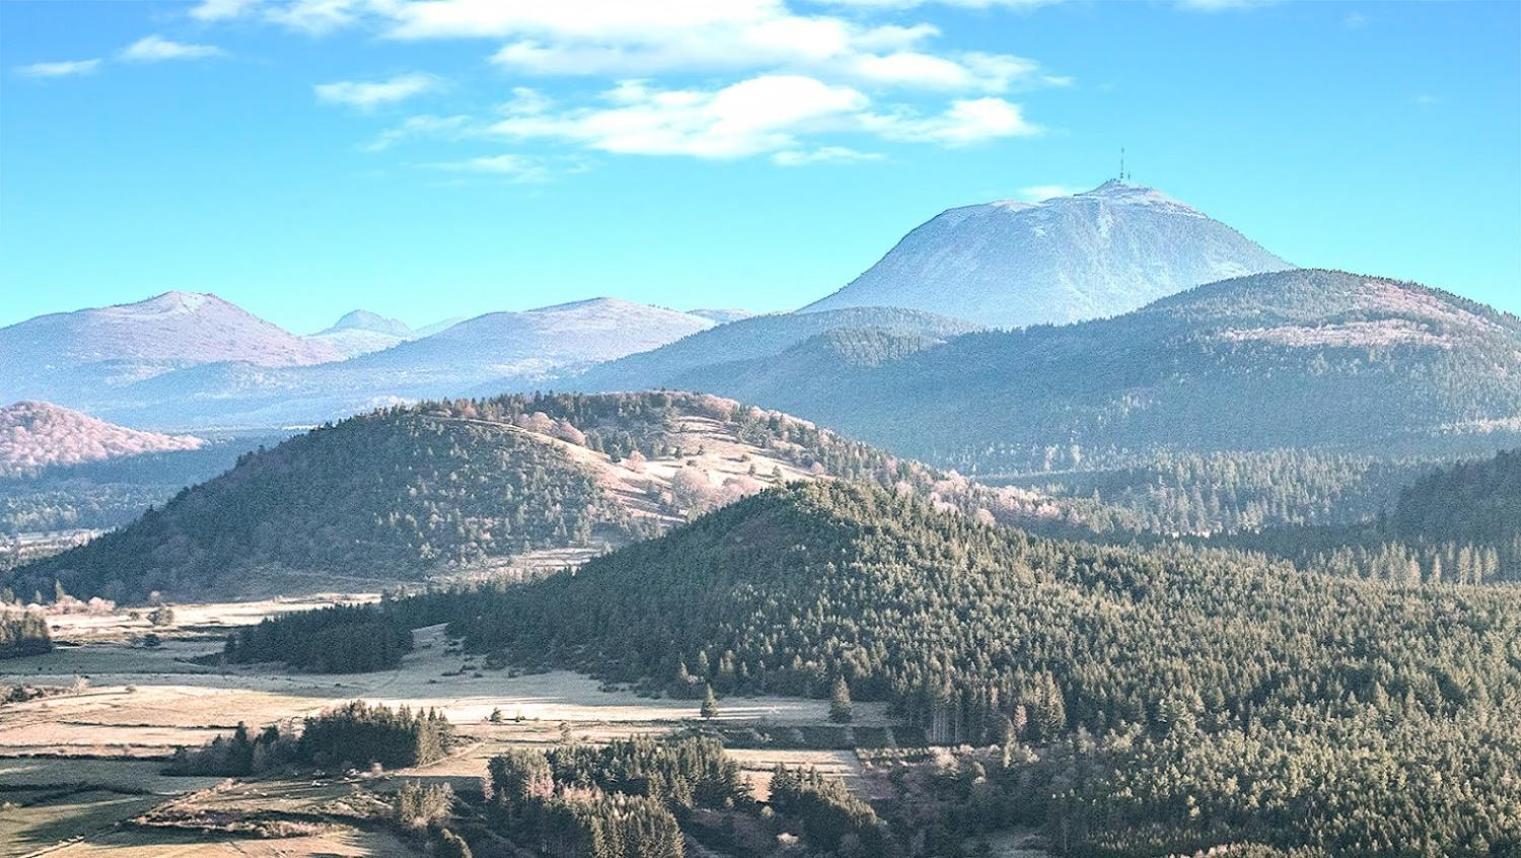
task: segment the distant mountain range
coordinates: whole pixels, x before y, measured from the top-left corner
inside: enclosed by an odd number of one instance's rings
[[[95,462],[150,453],[199,449],[206,443],[200,438],[182,435],[175,436],[139,431],[111,424],[78,412],[42,402],[23,401],[0,408],[0,478],[40,472],[47,467]]]
[[[329,344],[307,340],[290,333],[210,294],[170,292],[137,303],[41,316],[0,329],[0,400],[37,399],[73,405],[105,390],[117,388],[179,368],[220,361],[236,361],[259,367],[305,366],[340,359],[342,355]]]
[[[213,296],[170,292],[137,304],[42,317],[0,330],[0,397],[45,399],[139,427],[261,428],[318,423],[375,408],[429,397],[459,395],[495,380],[494,390],[527,385],[554,372],[574,370],[655,347],[715,325],[710,318],[609,298],[602,298],[518,312],[500,312],[440,325],[436,332],[423,337],[400,322],[363,311],[351,312],[330,329],[302,339]]]
[[[1009,328],[1101,318],[1134,310],[1152,301],[1208,282],[1293,267],[1235,230],[1154,189],[1111,180],[1088,192],[1034,203],[1002,201],[950,209],[910,232],[881,260],[844,288],[804,308],[805,312],[860,306],[889,306],[916,309],[966,320],[984,327]]]

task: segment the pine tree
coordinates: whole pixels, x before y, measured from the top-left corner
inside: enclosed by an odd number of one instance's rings
[[[852,701],[848,685],[843,676],[837,676],[832,689],[829,711],[830,720],[837,723],[849,723],[852,719]]]
[[[717,699],[710,684],[705,687],[705,693],[700,708],[700,716],[704,719],[710,719],[715,718],[718,714],[718,708]]]

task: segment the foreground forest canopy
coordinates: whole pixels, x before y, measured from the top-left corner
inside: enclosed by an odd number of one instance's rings
[[[419,622],[449,619],[477,650],[500,650],[517,660],[578,668],[663,690],[678,681],[710,684],[722,694],[775,693],[826,696],[841,678],[856,700],[888,700],[893,714],[941,743],[1000,744],[1005,750],[987,800],[1041,827],[1071,855],[1143,856],[1245,842],[1317,855],[1494,855],[1521,848],[1520,722],[1510,716],[1521,696],[1521,595],[1509,589],[1407,586],[1298,573],[1286,563],[1217,550],[1104,548],[1001,531],[913,499],[859,486],[833,483],[790,486],[740,501],[672,533],[592,561],[580,572],[498,592],[436,593],[387,606]]]

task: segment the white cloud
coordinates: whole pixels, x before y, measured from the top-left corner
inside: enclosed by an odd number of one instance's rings
[[[797,75],[762,75],[716,89],[658,89],[643,81],[624,81],[602,95],[600,106],[549,110],[530,100],[531,110],[513,112],[491,127],[494,132],[515,139],[556,139],[607,152],[648,155],[682,155],[719,160],[770,153],[777,164],[792,166],[828,160],[861,160],[874,157],[839,145],[807,146],[803,140],[823,135],[862,134],[895,141],[961,146],[999,138],[1036,134],[1041,130],[1024,119],[1018,105],[994,97],[954,100],[943,113],[926,115],[900,104],[884,112],[872,111],[870,97],[855,88]]]
[[[873,114],[862,117],[862,127],[889,140],[936,143],[952,146],[964,146],[1000,138],[1036,135],[1042,128],[1026,121],[1019,106],[1000,98],[986,98],[954,100],[945,112],[932,116],[921,116],[901,109],[887,114]]]
[[[789,150],[777,152],[771,156],[772,162],[780,166],[802,166],[831,163],[856,163],[881,160],[885,157],[881,153],[864,152],[841,146],[824,146],[809,150]]]
[[[578,149],[646,155],[678,155],[714,159],[766,156],[783,166],[871,159],[871,139],[954,147],[1040,132],[1006,96],[1009,92],[1071,83],[1023,56],[945,46],[936,25],[866,8],[842,10],[841,6],[911,8],[935,2],[974,7],[1033,7],[1047,0],[793,0],[663,0],[657,3],[599,0],[205,0],[191,13],[211,21],[243,16],[313,33],[354,25],[396,41],[448,39],[486,40],[490,62],[515,76],[582,76],[620,81],[594,100],[572,95],[556,105],[534,89],[519,86],[493,116],[417,116],[382,133],[363,147],[378,151],[410,138],[461,139],[483,137],[564,142]],[[328,83],[317,87],[319,99],[365,108],[400,101],[433,87],[427,77],[403,76],[389,81]]]
[[[1039,202],[1058,197],[1070,196],[1080,192],[1079,188],[1060,184],[1044,184],[1024,187],[1020,189],[1019,194],[1022,199],[1032,202]]]
[[[436,88],[439,82],[437,78],[426,74],[412,73],[399,75],[383,81],[340,81],[316,85],[313,89],[318,99],[325,102],[343,104],[366,110],[382,105],[395,103]]]
[[[142,38],[123,49],[120,53],[121,59],[137,62],[155,62],[171,60],[206,58],[223,55],[223,51],[216,46],[175,42],[155,34]]]
[[[931,52],[925,44],[940,33],[933,25],[872,25],[836,16],[795,14],[779,0],[669,0],[656,4],[627,3],[620,0],[562,0],[556,3],[508,2],[477,0],[427,0],[384,8],[393,23],[387,35],[398,39],[505,38],[492,61],[514,72],[544,75],[648,76],[678,72],[758,72],[840,78],[867,85],[1000,92],[1014,86],[1051,83],[1031,60],[1010,55],[969,52]]]
[[[310,35],[323,35],[355,24],[368,15],[381,13],[397,4],[395,0],[203,0],[188,12],[191,17],[201,21],[214,22],[250,17]]]
[[[501,155],[477,157],[457,161],[439,162],[427,165],[432,168],[455,172],[484,174],[511,179],[516,182],[540,182],[549,179],[549,170],[541,159],[515,154],[501,154]]]
[[[597,150],[626,154],[681,155],[715,159],[734,158],[797,148],[797,134],[845,127],[853,116],[866,106],[868,97],[851,87],[827,84],[813,78],[791,75],[769,75],[752,78],[715,90],[660,90],[638,81],[625,81],[603,96],[609,106],[508,116],[493,127],[499,133],[519,139],[548,138],[570,141]]]
[[[322,35],[349,26],[358,20],[362,11],[369,6],[383,7],[391,5],[377,0],[367,3],[356,0],[295,0],[282,4],[271,4],[261,6],[267,19],[279,25],[311,35]]]
[[[22,76],[38,78],[47,78],[86,75],[95,72],[101,63],[101,59],[87,59],[70,61],[40,62],[17,67],[16,72]]]
[[[203,21],[219,21],[238,17],[258,4],[261,0],[203,0],[189,11],[190,17]]]

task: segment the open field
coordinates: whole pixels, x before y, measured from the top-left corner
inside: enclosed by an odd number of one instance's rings
[[[697,717],[697,701],[643,698],[628,690],[606,691],[596,679],[564,671],[519,675],[506,671],[477,670],[474,658],[446,654],[441,626],[418,630],[415,649],[397,670],[362,674],[286,674],[273,664],[212,668],[192,663],[188,659],[220,650],[220,640],[173,641],[151,649],[104,641],[57,648],[51,653],[0,662],[0,681],[67,686],[84,677],[90,685],[82,692],[8,705],[0,722],[0,755],[168,756],[178,744],[198,744],[244,721],[252,727],[294,720],[356,698],[385,704],[438,709],[468,734],[505,743],[559,741],[562,721],[579,738],[596,739],[666,728]],[[719,720],[801,725],[827,724],[828,701],[777,697],[731,698],[721,702]],[[885,723],[881,705],[858,704],[855,723],[862,726]],[[506,723],[489,725],[487,718],[499,708]],[[96,623],[91,633],[103,637],[108,633]]]
[[[277,613],[372,597],[329,597],[176,607],[173,625],[153,628],[141,614],[49,616],[59,646],[50,653],[0,662],[0,684],[31,684],[73,689],[63,694],[5,706],[0,712],[0,803],[0,858],[44,852],[50,856],[267,855],[412,855],[409,846],[385,832],[336,821],[322,831],[265,841],[227,833],[208,835],[122,824],[165,802],[192,793],[196,806],[326,816],[355,785],[255,781],[226,789],[219,778],[165,776],[162,761],[179,745],[198,745],[245,722],[251,727],[290,722],[353,699],[441,710],[472,742],[449,759],[393,775],[453,781],[459,788],[471,788],[491,757],[506,748],[665,733],[697,722],[697,701],[644,698],[627,689],[607,689],[597,679],[564,671],[530,674],[484,669],[477,658],[448,652],[442,626],[416,630],[414,650],[397,670],[345,675],[291,674],[274,665],[206,666],[193,659],[220,651],[224,631]],[[723,699],[718,725],[752,725],[768,734],[802,736],[805,731],[830,730],[827,701],[765,697]],[[734,750],[751,783],[762,793],[775,763],[816,766],[861,786],[861,765],[849,750]],[[887,725],[880,704],[856,704],[856,726]],[[141,645],[148,631],[163,638],[159,646]],[[365,785],[384,789],[392,777]]]

